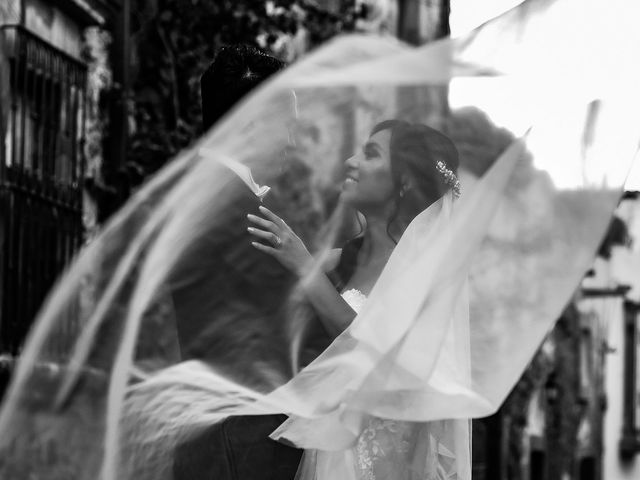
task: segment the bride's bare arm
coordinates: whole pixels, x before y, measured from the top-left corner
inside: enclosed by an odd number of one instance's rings
[[[301,279],[301,285],[308,299],[318,314],[325,328],[331,335],[336,336],[343,332],[351,323],[357,314],[342,297],[338,292],[325,273],[320,269],[315,269]]]
[[[265,207],[260,206],[260,211],[267,218],[263,218],[253,215],[248,215],[248,219],[254,226],[248,228],[248,232],[261,241],[251,242],[255,248],[276,258],[280,263],[299,277],[301,285],[308,299],[318,314],[326,330],[331,334],[338,336],[352,321],[356,314],[338,292],[330,281],[325,272],[327,265],[319,266],[302,241],[284,221]]]

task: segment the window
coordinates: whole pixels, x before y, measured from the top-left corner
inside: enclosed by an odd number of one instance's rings
[[[78,184],[83,175],[82,146],[83,148],[86,69],[81,63],[54,48],[19,26],[5,26],[2,30],[10,52],[11,90],[12,103],[5,142],[7,167],[16,175],[33,177],[41,182],[73,186]]]
[[[0,214],[4,220],[1,242],[2,249],[1,283],[3,291],[0,320],[0,353],[16,355],[41,304],[56,278],[82,242],[82,182],[84,174],[84,125],[86,66],[19,26],[5,25],[0,28],[8,55],[10,86],[10,101],[5,138],[5,160],[0,165]]]
[[[620,454],[623,459],[629,459],[640,452],[640,387],[638,366],[640,343],[640,304],[625,301],[624,349],[623,353],[624,357],[623,417],[623,429],[620,444]]]

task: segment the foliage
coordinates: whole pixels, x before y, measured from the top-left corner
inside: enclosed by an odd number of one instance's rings
[[[515,140],[515,136],[508,130],[495,125],[485,112],[477,107],[464,107],[453,111],[447,119],[444,130],[450,136],[459,152],[461,166],[467,169],[473,174],[477,176],[483,175],[506,148]]]
[[[510,418],[508,433],[509,444],[508,442],[509,453],[507,459],[508,478],[515,480],[522,478],[522,462],[524,454],[523,441],[528,421],[527,414],[529,410],[529,403],[535,391],[543,387],[547,381],[554,367],[553,359],[541,348],[536,354],[505,402],[502,411]]]
[[[131,71],[134,80],[130,94],[131,133],[128,158],[121,162],[124,166],[110,178],[106,178],[107,186],[100,191],[93,187],[93,196],[102,198],[103,208],[109,213],[117,208],[144,179],[162,167],[166,162],[198,136],[201,130],[199,78],[221,46],[241,43],[253,45],[286,61],[291,61],[301,54],[341,32],[353,30],[355,23],[355,2],[342,2],[339,11],[326,12],[307,0],[273,0],[269,1],[247,0],[135,0],[132,6],[132,24],[133,46]]]
[[[620,246],[629,245],[631,241],[628,227],[624,221],[617,216],[613,215],[606,234],[599,248],[598,255],[605,259],[610,259],[613,247]]]
[[[91,185],[95,177],[100,177],[99,173],[104,162],[104,156],[103,145],[105,132],[109,130],[108,117],[108,111],[106,107],[105,96],[113,86],[113,81],[108,59],[108,51],[111,41],[111,37],[108,31],[94,27],[86,30],[84,38],[84,45],[82,57],[87,66],[87,86],[85,122],[85,146],[84,151],[86,159],[85,173],[87,172],[88,182],[87,186]],[[90,210],[86,204],[83,219],[86,240],[95,235],[96,225],[95,211]]]
[[[11,102],[8,77],[9,68],[9,60],[6,49],[7,47],[4,36],[0,34],[0,137],[2,140],[0,144],[0,161],[5,162],[4,156],[5,154],[4,142]]]
[[[547,476],[551,478],[563,478],[573,471],[577,455],[576,443],[579,425],[587,413],[587,405],[598,398],[587,398],[580,379],[581,363],[586,360],[580,357],[581,343],[584,341],[580,315],[572,303],[567,308],[548,337],[546,344],[552,348],[541,348],[536,354],[531,363],[501,408],[501,414],[509,419],[507,435],[509,452],[507,460],[508,479],[524,478],[522,465],[529,465],[528,453],[525,449],[528,421],[529,406],[535,392],[541,392],[541,405],[546,417],[544,436],[545,443]],[[600,387],[596,384],[591,387],[593,392],[597,392]],[[590,371],[590,378],[597,378],[596,372]]]
[[[587,359],[580,357],[581,345],[584,341],[584,334],[582,329],[580,316],[574,305],[570,305],[556,325],[552,334],[556,344],[554,369],[547,381],[548,386],[552,387],[555,397],[550,399],[548,411],[547,430],[549,478],[561,478],[572,471],[573,463],[576,458],[576,443],[579,425],[585,414],[588,400],[582,390],[580,377],[581,371],[581,363]],[[590,371],[590,378],[595,382],[597,377],[594,371]],[[589,365],[582,365],[586,370]]]

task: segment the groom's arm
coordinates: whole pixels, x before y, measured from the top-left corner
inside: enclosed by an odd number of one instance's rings
[[[181,352],[183,358],[201,358],[208,342],[214,348],[219,348],[226,340],[231,348],[236,339],[228,337],[229,324],[236,321],[239,328],[242,323],[247,327],[256,323],[256,317],[274,314],[287,300],[293,280],[292,276],[276,261],[263,255],[251,246],[251,239],[247,231],[247,213],[258,212],[259,200],[240,181],[232,177],[222,198],[225,203],[216,210],[219,217],[209,228],[205,228],[181,261],[178,269],[172,273],[170,285],[172,293]]]

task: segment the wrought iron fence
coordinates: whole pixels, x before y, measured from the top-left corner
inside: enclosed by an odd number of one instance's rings
[[[0,218],[2,222],[2,287],[0,329],[0,353],[17,355],[34,318],[47,293],[82,241],[82,192],[86,89],[86,68],[84,64],[55,48],[21,26],[0,26],[0,33],[4,38],[9,61],[11,101],[5,141],[5,161],[0,166]]]

